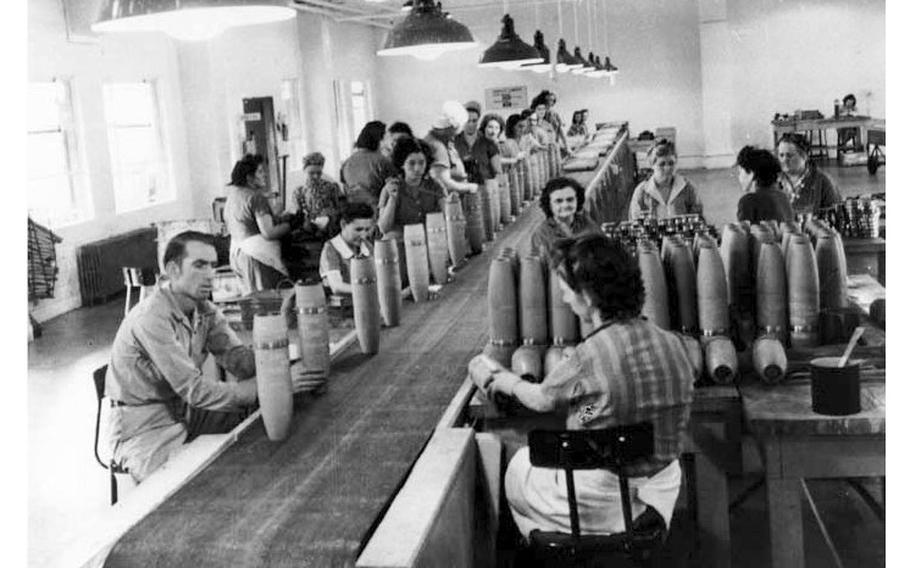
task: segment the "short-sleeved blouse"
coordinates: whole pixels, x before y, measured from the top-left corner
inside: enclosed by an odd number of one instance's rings
[[[227,197],[223,214],[225,223],[233,241],[241,241],[260,232],[255,216],[266,214],[271,215],[271,209],[267,197],[261,191],[239,186],[228,186]]]

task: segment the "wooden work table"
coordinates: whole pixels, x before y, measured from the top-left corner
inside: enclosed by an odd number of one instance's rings
[[[484,253],[471,259],[456,275],[456,280],[444,287],[438,300],[420,304],[406,303],[400,327],[382,330],[380,352],[372,357],[363,356],[355,344],[334,360],[327,393],[319,398],[308,397],[295,407],[291,435],[283,442],[269,442],[258,419],[202,471],[125,534],[114,547],[106,560],[106,566],[313,566],[352,565],[380,515],[405,478],[440,417],[462,383],[467,363],[487,342],[485,294],[489,261],[501,247],[516,247],[530,238],[538,217],[524,213]]]

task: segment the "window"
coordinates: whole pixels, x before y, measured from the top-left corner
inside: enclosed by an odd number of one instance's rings
[[[36,222],[55,228],[91,219],[91,205],[84,165],[79,153],[73,118],[73,109],[68,82],[62,81],[29,83],[28,121],[28,202],[29,214]]]
[[[369,111],[367,98],[366,85],[360,81],[351,81],[351,115],[353,122],[352,132],[359,133],[368,121]]]
[[[104,84],[104,101],[110,149],[116,212],[123,213],[174,200],[175,196],[165,152],[155,86],[154,82]]]

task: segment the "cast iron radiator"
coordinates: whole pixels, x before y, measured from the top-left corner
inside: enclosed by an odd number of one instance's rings
[[[77,261],[79,282],[83,306],[90,306],[105,301],[118,292],[124,290],[122,267],[155,268],[157,264],[157,230],[153,227],[135,230],[116,236],[83,245],[77,248]]]

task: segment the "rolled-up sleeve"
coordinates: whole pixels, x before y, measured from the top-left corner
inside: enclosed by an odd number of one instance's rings
[[[244,344],[230,327],[224,315],[219,312],[215,312],[213,325],[207,336],[206,345],[207,350],[216,358],[217,363],[239,379],[248,379],[254,377],[256,373],[254,351]]]
[[[236,410],[255,401],[256,391],[254,381],[232,382],[223,382],[206,379],[201,370],[197,368],[186,347],[179,342],[177,324],[168,316],[161,316],[147,319],[142,326],[134,327],[133,334],[138,344],[145,352],[156,369],[176,393],[191,406],[212,410]]]

